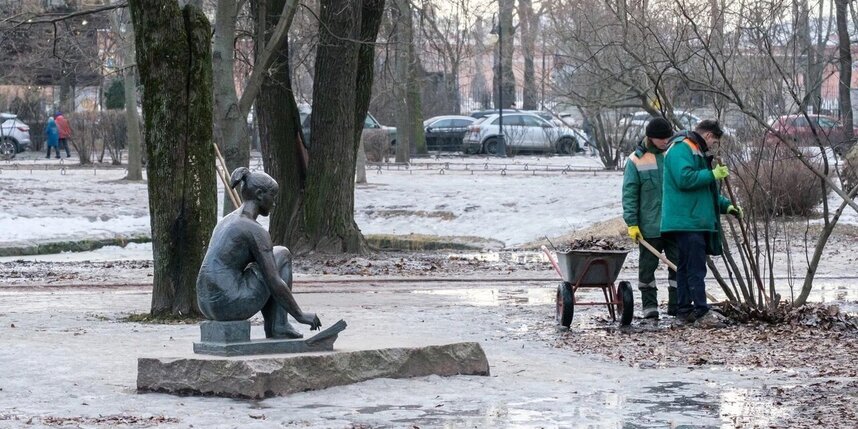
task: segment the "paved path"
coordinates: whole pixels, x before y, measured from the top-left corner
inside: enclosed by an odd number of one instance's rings
[[[297,298],[307,310],[318,311],[325,324],[344,318],[350,324],[336,345],[343,350],[479,340],[486,351],[493,374],[489,377],[432,377],[404,380],[383,379],[260,401],[246,401],[135,393],[136,359],[142,356],[187,356],[199,332],[196,325],[146,325],[120,321],[127,314],[147,311],[151,295],[143,288],[72,289],[45,291],[0,290],[0,427],[29,427],[67,422],[84,427],[114,427],[124,421],[127,427],[266,428],[271,427],[560,427],[630,428],[671,426],[718,427],[740,416],[762,424],[789,411],[747,400],[747,394],[766,382],[779,383],[776,375],[716,368],[641,369],[551,347],[552,340],[561,334],[553,329],[552,289],[538,285],[492,286],[444,284],[416,289],[404,287],[363,286],[354,288],[309,288]],[[253,335],[260,336],[262,327],[256,322]]]

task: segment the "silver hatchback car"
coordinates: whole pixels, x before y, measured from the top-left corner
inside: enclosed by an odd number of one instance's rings
[[[29,149],[31,145],[30,134],[30,129],[28,125],[18,119],[17,115],[9,113],[0,113],[0,121],[2,121],[2,125],[0,125],[0,159],[8,160],[14,158],[16,154]]]

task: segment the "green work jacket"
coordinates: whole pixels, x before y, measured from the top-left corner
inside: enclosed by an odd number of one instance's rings
[[[646,140],[640,142],[633,153],[629,156],[625,166],[622,191],[623,219],[628,226],[638,226],[644,238],[656,238],[660,236],[662,201],[662,181],[664,153],[653,147],[646,147]]]
[[[712,172],[710,162],[701,148],[706,148],[705,142],[696,132],[686,132],[675,136],[665,156],[662,207],[661,232],[709,232],[707,239],[708,254],[721,255],[720,233],[721,229],[719,213],[725,215],[731,201],[720,194],[719,185]]]

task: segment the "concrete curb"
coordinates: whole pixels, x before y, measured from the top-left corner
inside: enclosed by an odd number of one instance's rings
[[[504,244],[498,241],[479,237],[447,237],[415,234],[403,235],[372,234],[364,236],[372,248],[379,250],[422,251],[433,250],[498,250],[503,248]],[[110,238],[90,238],[74,240],[24,242],[0,244],[0,257],[28,256],[54,254],[65,252],[81,252],[94,250],[107,246],[117,246],[124,247],[129,243],[150,243],[152,238],[148,235],[142,234],[130,236],[118,236]]]
[[[124,247],[129,243],[146,243],[151,242],[151,237],[147,235],[135,235],[133,236],[118,236],[110,238],[95,238],[74,240],[52,241],[45,241],[14,243],[0,245],[0,257],[24,256],[54,254],[65,252],[79,252],[95,250],[107,246],[117,246]]]

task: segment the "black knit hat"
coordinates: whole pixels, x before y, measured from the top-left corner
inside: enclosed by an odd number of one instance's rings
[[[645,132],[646,136],[650,138],[656,138],[660,139],[669,138],[673,135],[673,130],[671,125],[666,119],[658,117],[650,120],[646,127]]]

